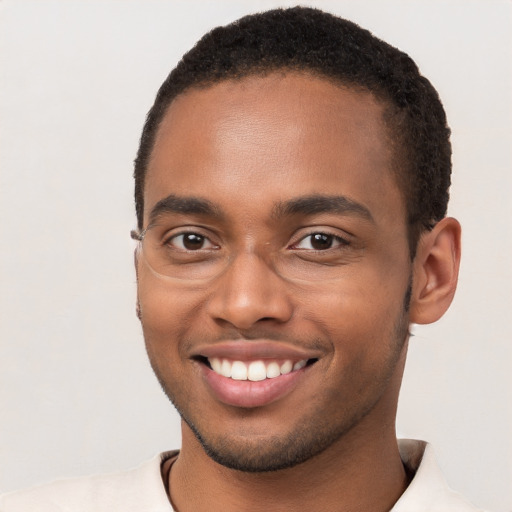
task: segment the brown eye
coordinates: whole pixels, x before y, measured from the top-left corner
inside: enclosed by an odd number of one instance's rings
[[[333,241],[334,236],[320,233],[315,234],[311,235],[311,245],[313,249],[318,250],[323,250],[332,247]]]
[[[194,251],[204,249],[211,249],[216,247],[210,242],[208,238],[202,235],[195,233],[189,232],[191,233],[183,233],[172,237],[168,242],[168,244],[182,250],[190,251]]]
[[[313,233],[308,235],[295,244],[293,248],[301,250],[309,250],[320,251],[343,246],[349,245],[348,241],[340,237],[326,233],[319,232],[317,233]]]
[[[204,243],[204,238],[203,236],[192,233],[188,234],[183,235],[183,244],[186,249],[190,250],[194,250],[202,248]]]

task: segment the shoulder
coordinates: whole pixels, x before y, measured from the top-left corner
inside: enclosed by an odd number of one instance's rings
[[[155,457],[132,470],[117,473],[62,480],[20,491],[10,493],[0,496],[0,512],[108,512],[123,511],[168,512],[172,512],[163,484],[160,471],[161,461],[174,455],[175,452],[166,452]]]
[[[409,486],[393,508],[391,512],[484,512],[471,504],[461,495],[450,488],[446,482],[436,461],[432,446],[425,442],[406,439],[399,441],[400,455],[405,466],[414,476]]]

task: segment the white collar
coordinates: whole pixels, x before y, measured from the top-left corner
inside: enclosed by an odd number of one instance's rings
[[[400,455],[404,464],[414,477],[406,490],[390,512],[475,512],[479,511],[459,494],[451,489],[447,484],[436,461],[432,446],[426,442],[408,439],[398,440]]]

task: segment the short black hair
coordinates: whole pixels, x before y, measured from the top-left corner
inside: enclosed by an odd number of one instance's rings
[[[278,70],[304,72],[329,80],[340,85],[368,91],[375,95],[385,105],[385,118],[394,148],[394,166],[407,209],[410,251],[413,258],[420,234],[445,216],[448,202],[451,170],[451,155],[450,132],[442,104],[436,91],[429,81],[421,75],[416,64],[408,55],[374,36],[368,31],[349,21],[314,8],[295,7],[284,9],[277,9],[246,16],[228,25],[216,28],[204,35],[190,51],[186,53],[161,86],[146,119],[135,163],[135,198],[138,227],[143,228],[144,186],[146,172],[159,126],[170,104],[176,96],[191,88],[207,87],[224,80],[239,79],[253,75],[265,75]]]

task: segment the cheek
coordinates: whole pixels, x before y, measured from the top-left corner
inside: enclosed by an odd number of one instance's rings
[[[301,298],[298,315],[314,328],[320,328],[326,338],[331,340],[335,353],[349,359],[363,357],[370,355],[369,360],[388,350],[396,340],[398,326],[404,321],[404,299],[408,284],[408,278],[405,272],[394,272],[392,267],[386,273],[373,270],[345,276],[324,286],[317,285],[301,292],[297,291],[296,296]]]
[[[382,282],[380,288],[370,291],[365,287],[348,286],[311,296],[309,312],[302,316],[307,319],[307,331],[313,335],[321,330],[321,335],[331,346],[331,357],[326,366],[324,375],[326,386],[325,391],[333,403],[345,404],[338,414],[347,414],[347,409],[352,407],[354,395],[358,397],[360,404],[368,404],[385,389],[389,380],[395,369],[406,340],[407,322],[401,304],[406,287],[390,286]]]
[[[356,278],[348,275],[321,285],[316,284],[295,292],[306,315],[308,311],[327,325],[359,324],[363,322],[378,325],[386,324],[386,320],[396,319],[396,314],[402,311],[403,298],[407,290],[408,280],[403,272],[395,277],[384,278],[380,275],[372,272],[373,275],[361,275]]]
[[[187,333],[198,324],[198,293],[185,290],[154,275],[149,271],[143,269],[139,272],[138,283],[138,298],[140,306],[141,320],[148,352],[152,355],[157,357],[161,354],[179,353],[186,349],[186,345],[177,342],[187,338]]]

